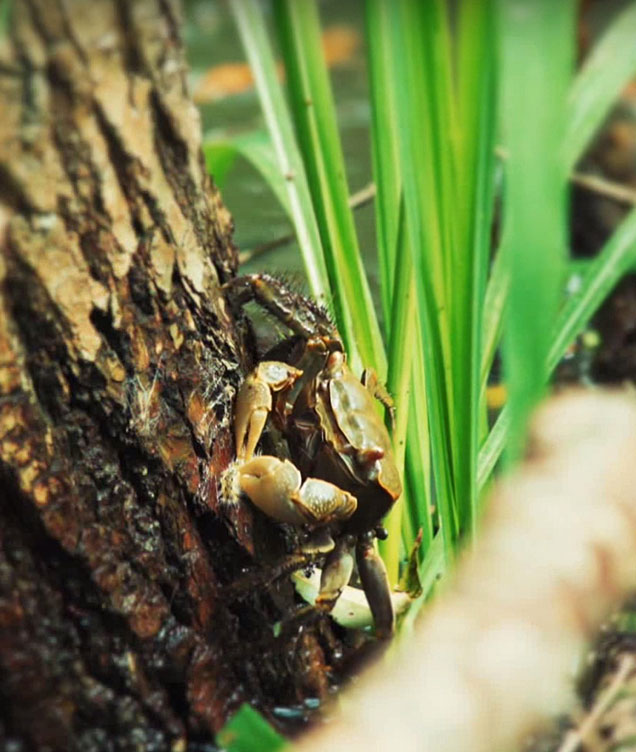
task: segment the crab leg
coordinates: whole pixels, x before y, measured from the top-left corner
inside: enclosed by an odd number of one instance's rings
[[[391,592],[387,572],[384,564],[374,547],[372,534],[367,534],[359,539],[356,549],[356,560],[360,579],[374,619],[376,636],[381,639],[392,637],[395,627],[395,616],[390,594]]]
[[[375,370],[371,368],[367,368],[362,372],[361,382],[372,395],[376,399],[385,407],[389,414],[392,431],[395,427],[395,404],[393,399],[386,387],[379,379]]]
[[[355,540],[353,536],[345,536],[339,540],[334,549],[328,556],[322,571],[320,585],[320,590],[315,603],[316,608],[322,611],[331,611],[351,577],[354,565],[354,548]]]
[[[339,335],[326,310],[313,300],[291,289],[285,282],[270,275],[261,273],[241,276],[230,281],[224,287],[234,305],[240,306],[252,300],[271,313],[294,332],[301,335],[309,341],[316,339],[328,342],[340,342]]]

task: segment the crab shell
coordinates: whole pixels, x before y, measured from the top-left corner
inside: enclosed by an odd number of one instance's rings
[[[297,433],[302,451],[295,451],[298,463],[304,475],[323,478],[350,492],[358,501],[357,510],[343,525],[344,531],[356,534],[373,529],[385,515],[402,492],[402,486],[395,462],[389,435],[376,409],[376,402],[372,394],[353,374],[346,363],[344,353],[331,352],[325,366],[305,389],[304,398],[298,401],[297,410],[305,414],[310,410],[317,416],[319,431],[292,417],[291,432]]]

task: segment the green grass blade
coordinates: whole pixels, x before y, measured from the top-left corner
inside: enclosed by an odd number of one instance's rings
[[[507,451],[510,461],[519,458],[523,448],[527,418],[545,390],[547,378],[545,365],[565,272],[567,215],[566,196],[567,184],[560,153],[565,133],[566,117],[565,103],[573,65],[574,0],[500,0],[502,44],[502,114],[505,144],[508,154],[506,165],[506,191],[504,207],[504,243],[509,248],[506,257],[510,270],[510,289],[503,343],[503,351],[511,421]]]
[[[404,478],[405,462],[405,452],[409,414],[409,399],[415,341],[418,332],[416,321],[415,281],[412,272],[411,254],[404,226],[404,211],[400,211],[400,229],[397,239],[397,255],[394,260],[395,272],[393,276],[394,285],[388,342],[389,348],[387,387],[395,402],[395,423],[392,435],[395,459],[400,476]],[[385,525],[389,534],[387,540],[379,545],[392,583],[399,580],[400,547],[403,512],[403,504],[411,505],[416,501],[410,497],[408,484],[405,483],[402,498],[398,500],[385,520]]]
[[[288,182],[279,168],[269,135],[261,131],[254,131],[227,139],[212,140],[206,139],[202,146],[208,171],[214,178],[221,189],[237,157],[241,156],[245,159],[258,171],[265,182],[270,188],[289,217],[293,222],[293,213],[288,191]]]
[[[447,74],[437,75],[441,67],[431,64],[431,56],[441,65],[450,66],[439,47],[425,54],[426,47],[447,37],[436,36],[439,26],[440,3],[415,3],[408,0],[398,0],[386,5],[389,11],[387,20],[393,39],[394,48],[401,51],[396,57],[394,87],[399,128],[398,135],[401,173],[403,177],[407,234],[412,253],[416,279],[417,300],[426,373],[425,379],[429,416],[432,464],[441,523],[444,554],[448,561],[452,559],[458,534],[454,487],[451,424],[447,371],[448,355],[448,318],[445,271],[448,262],[444,258],[441,227],[440,188],[447,170],[437,164],[433,155],[443,155],[447,140],[435,150],[434,139],[440,135],[439,113],[432,113],[433,92],[446,84]]]
[[[408,528],[416,534],[421,527],[423,533],[421,551],[425,555],[433,537],[431,466],[431,450],[428,426],[429,420],[426,395],[427,393],[423,345],[420,327],[419,318],[416,319],[417,330],[414,349],[412,384],[409,403],[409,416],[407,432],[406,469],[406,481],[409,492],[403,514],[409,517]]]
[[[430,472],[428,428],[422,359],[412,354],[421,352],[418,342],[419,330],[413,267],[408,234],[405,229],[405,214],[400,174],[398,124],[395,97],[397,77],[395,63],[396,54],[390,29],[390,6],[383,0],[366,0],[365,13],[371,104],[371,136],[374,180],[377,187],[376,204],[376,232],[386,339],[389,344],[387,387],[396,404],[393,444],[398,467],[404,479],[404,494],[385,521],[390,536],[380,547],[392,580],[398,580],[400,529],[407,551],[420,526],[423,530],[421,551],[426,552],[432,536],[432,522],[430,512]],[[412,379],[419,385],[419,401],[410,388]],[[405,449],[410,455],[409,463],[405,463]]]
[[[636,261],[636,209],[633,209],[615,231],[598,256],[590,262],[576,293],[572,294],[560,311],[555,334],[549,351],[547,363],[550,371],[554,369],[565,353],[568,346],[583,329],[589,320],[622,277]]]
[[[439,581],[446,569],[443,542],[441,533],[437,533],[420,565],[418,573],[422,591],[421,595],[412,603],[402,622],[398,638],[400,642],[398,647],[401,647],[403,640],[408,639],[412,636],[416,621],[421,609],[430,597],[434,587]]]
[[[622,222],[596,258],[590,262],[582,280],[578,291],[569,298],[559,313],[557,323],[552,337],[546,364],[546,371],[551,373],[565,353],[569,345],[583,330],[600,305],[626,272],[636,263],[636,208]],[[483,488],[496,464],[506,443],[510,427],[510,411],[506,406],[502,411],[481,450],[479,455],[478,486]]]
[[[348,189],[332,94],[322,48],[317,7],[313,0],[274,0],[276,26],[281,40],[281,49],[286,69],[291,106],[299,142],[308,175],[325,254],[338,322],[355,371],[362,366],[373,367],[383,381],[386,377],[386,358],[377,318],[360,255],[352,212],[348,204]]]
[[[376,200],[376,229],[383,310],[385,322],[390,321],[392,307],[391,298],[394,288],[393,273],[413,274],[410,258],[405,268],[396,264],[396,259],[401,198],[401,179],[399,165],[399,152],[398,125],[395,101],[395,53],[389,28],[390,18],[389,4],[383,0],[366,0],[365,5],[366,40],[368,52],[369,84],[371,103],[371,138],[374,181],[377,187]],[[390,341],[390,327],[387,323],[387,341]]]
[[[493,263],[487,287],[484,306],[484,319],[483,323],[484,333],[482,348],[482,354],[480,374],[481,390],[481,399],[483,400],[487,387],[489,375],[500,339],[503,326],[504,315],[509,288],[509,267],[504,261],[505,249],[502,245],[498,251]]]
[[[478,493],[481,494],[484,490],[505,447],[509,435],[511,423],[511,415],[509,407],[505,406],[502,410],[481,448],[478,459],[477,480]]]
[[[12,10],[13,0],[3,0],[0,4],[0,39],[1,39],[8,34],[10,19]]]
[[[494,49],[493,6],[489,2],[479,5],[467,2],[460,5],[460,49],[456,74],[458,85],[454,90],[453,57],[445,2],[416,3],[405,0],[386,5],[384,23],[393,30],[396,78],[393,84],[399,121],[398,135],[408,229],[413,254],[425,357],[434,482],[447,555],[451,554],[460,535],[473,529],[476,512],[475,474],[477,462],[481,355],[480,351],[484,290],[489,257],[495,119],[492,104],[494,92]]]
[[[604,121],[619,93],[636,71],[636,2],[631,1],[612,21],[592,50],[572,86],[569,98],[568,128],[564,144],[564,157],[566,170],[571,170],[580,158],[596,132]]]
[[[218,733],[217,738],[218,742],[226,752],[277,752],[288,746],[287,740],[278,733],[265,719],[260,713],[247,704],[243,704],[236,713],[223,727]]]
[[[315,216],[303,163],[297,147],[291,121],[277,74],[274,55],[265,32],[266,25],[260,4],[255,0],[231,0],[230,6],[237,24],[248,59],[253,72],[264,116],[271,138],[279,171],[286,182],[294,225],[306,270],[310,289],[315,298],[326,305],[329,300],[329,284],[320,235]]]
[[[457,69],[456,194],[451,206],[447,206],[448,220],[453,209],[458,238],[453,248],[454,260],[450,278],[451,324],[450,351],[454,406],[454,453],[456,494],[461,528],[473,535],[478,514],[475,480],[479,442],[480,392],[480,378],[485,289],[490,255],[494,184],[496,112],[495,103],[495,74],[496,52],[494,4],[491,0],[476,3],[471,0],[463,0],[459,5],[459,29]]]

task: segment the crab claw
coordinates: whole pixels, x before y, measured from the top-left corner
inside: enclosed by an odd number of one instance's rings
[[[235,434],[238,460],[250,459],[259,440],[272,407],[272,394],[289,388],[302,375],[302,371],[285,363],[276,361],[264,361],[247,376],[239,390],[236,403]]]
[[[294,525],[308,524],[314,526],[325,525],[335,521],[346,520],[353,514],[357,506],[355,497],[331,483],[313,478],[308,478],[303,482],[299,470],[288,460],[284,460],[271,456],[264,455],[252,458],[238,467],[239,484],[240,488],[260,510],[277,521]]]

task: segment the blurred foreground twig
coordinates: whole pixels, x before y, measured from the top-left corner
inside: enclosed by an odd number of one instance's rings
[[[628,678],[634,669],[636,661],[632,654],[623,655],[618,668],[610,685],[597,700],[578,726],[567,734],[557,752],[576,752],[580,745],[586,742],[587,738],[598,725],[603,715],[611,705],[625,685]]]
[[[350,697],[347,715],[310,736],[298,748],[304,752],[321,750],[357,752],[371,749],[428,750],[436,752],[491,752],[511,748],[543,719],[563,708],[569,698],[573,668],[586,641],[636,584],[636,401],[622,394],[574,393],[553,400],[539,412],[532,429],[528,461],[514,476],[499,484],[491,500],[482,538],[460,566],[449,592],[441,597],[403,656],[391,666],[376,666]]]

